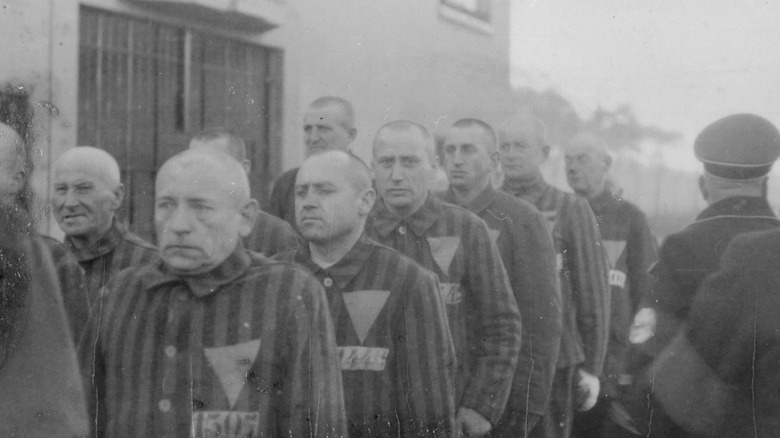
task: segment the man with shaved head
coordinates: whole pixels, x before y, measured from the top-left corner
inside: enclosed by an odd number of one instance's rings
[[[263,253],[269,257],[281,252],[298,248],[299,244],[299,236],[295,231],[292,226],[283,220],[259,210],[254,228],[244,241],[246,248]],[[247,159],[246,145],[243,139],[231,131],[224,128],[210,128],[202,131],[194,136],[189,145],[189,149],[197,149],[201,148],[223,152],[237,160],[242,166],[248,175],[251,169],[251,162]]]
[[[359,158],[341,151],[328,151],[306,159],[298,172],[296,186],[296,204],[298,228],[308,243],[297,250],[279,255],[283,259],[296,262],[311,270],[325,287],[336,330],[336,338],[341,362],[347,418],[350,436],[417,436],[450,437],[454,427],[454,402],[452,388],[455,357],[444,308],[440,300],[436,277],[410,259],[367,238],[364,233],[365,222],[375,200],[370,171]]]
[[[342,388],[332,325],[324,292],[317,279],[296,265],[274,261],[244,248],[242,241],[252,229],[258,208],[256,201],[250,199],[248,179],[239,162],[223,153],[190,149],[171,158],[159,170],[156,181],[155,222],[161,257],[153,263],[126,269],[109,282],[91,316],[89,329],[79,345],[84,373],[93,382],[92,403],[97,436],[257,437],[262,436],[340,437],[346,434]]]
[[[114,274],[129,266],[143,264],[158,256],[154,246],[128,231],[114,215],[124,198],[124,188],[121,182],[118,164],[112,156],[103,150],[87,146],[71,148],[58,158],[53,165],[52,210],[59,225],[65,234],[65,244],[85,271],[86,286],[90,302],[94,301],[98,292]]]
[[[595,406],[600,389],[599,378],[602,372],[608,339],[610,305],[606,257],[601,247],[601,238],[594,214],[585,200],[552,187],[543,180],[540,167],[549,154],[544,124],[538,118],[523,115],[512,117],[501,125],[498,131],[500,162],[505,175],[503,190],[534,204],[548,220],[553,237],[560,276],[563,307],[563,331],[556,375],[554,379],[548,410],[531,436],[550,437],[569,437],[575,408],[583,412]],[[575,385],[577,390],[576,401],[574,393]]]
[[[303,129],[305,145],[305,156],[308,157],[317,153],[329,150],[349,151],[349,147],[357,134],[354,111],[351,103],[342,98],[331,96],[324,96],[313,101],[306,110],[303,120]],[[298,168],[294,168],[286,172],[275,181],[271,196],[269,211],[272,214],[285,220],[294,227],[296,223],[295,210],[295,193],[294,189]]]
[[[565,152],[566,175],[570,186],[576,193],[586,199],[596,215],[602,239],[602,244],[608,254],[611,295],[610,332],[599,401],[592,410],[576,414],[572,435],[579,437],[604,436],[624,436],[626,431],[641,435],[634,422],[619,413],[627,411],[623,399],[624,395],[630,395],[634,371],[629,335],[634,315],[638,308],[641,299],[649,295],[653,280],[647,272],[657,257],[656,244],[650,230],[646,216],[638,207],[622,198],[620,192],[609,179],[609,170],[613,162],[603,138],[591,133],[580,133],[568,141]]]
[[[483,121],[476,119],[462,119],[455,122],[446,135],[444,143],[444,167],[450,182],[449,190],[440,194],[441,199],[468,209],[485,221],[502,257],[523,321],[522,343],[516,372],[506,410],[490,436],[503,437],[526,436],[544,414],[556,366],[562,328],[561,301],[552,239],[547,229],[546,220],[532,204],[495,189],[491,186],[491,177],[498,168],[497,138],[493,128]]]
[[[81,273],[76,261],[70,257],[66,249],[52,239],[35,235],[34,216],[31,211],[32,195],[28,182],[33,169],[28,150],[30,146],[8,125],[0,123],[0,225],[3,231],[0,235],[0,395],[0,436],[48,437],[55,436],[83,436],[88,430],[87,413],[72,333],[79,330],[87,310],[86,295],[80,285]]]
[[[396,121],[383,126],[376,134],[373,146],[373,166],[380,198],[369,217],[367,232],[374,239],[403,253],[438,275],[441,287],[442,298],[447,308],[449,322],[459,364],[455,387],[457,412],[455,429],[470,436],[482,436],[489,432],[502,415],[510,390],[521,342],[521,318],[498,249],[491,239],[487,225],[475,215],[462,208],[441,202],[429,190],[429,184],[435,174],[437,163],[433,138],[424,126],[408,121]]]

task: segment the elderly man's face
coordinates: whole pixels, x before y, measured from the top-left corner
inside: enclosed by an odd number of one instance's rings
[[[540,167],[547,157],[548,149],[527,127],[513,127],[504,127],[498,132],[499,140],[499,148],[500,162],[505,175],[508,179],[516,179],[529,180],[537,177],[540,173]]]
[[[469,126],[465,127],[455,127],[451,128],[444,142],[444,153],[445,169],[451,186],[456,189],[469,190],[482,187],[487,182],[494,167],[494,160],[489,150],[490,137],[479,126]]]
[[[581,195],[587,197],[591,197],[599,195],[604,188],[609,167],[605,153],[588,146],[575,144],[566,149],[565,162],[567,180],[572,190]]]
[[[426,151],[426,142],[423,136],[417,130],[411,129],[402,131],[386,130],[380,133],[373,148],[373,164],[377,190],[388,208],[396,214],[405,215],[414,213],[424,202],[428,194],[428,185],[435,175],[435,168]]]
[[[330,105],[320,108],[309,108],[305,114],[303,122],[304,138],[306,146],[306,155],[310,156],[313,154],[327,150],[341,150],[346,151],[349,145],[354,139],[355,131],[349,129],[344,126],[345,118],[340,108],[334,105]]]
[[[350,180],[348,172],[352,171],[345,166],[341,157],[324,157],[319,160],[319,155],[304,162],[298,173],[295,188],[295,201],[298,230],[306,240],[321,245],[330,242],[337,242],[357,228],[361,226],[363,219],[373,204],[373,195],[367,197],[365,192],[359,192]]]
[[[55,168],[53,179],[53,186],[52,205],[55,218],[66,236],[94,238],[100,237],[110,228],[115,212],[121,204],[121,193],[118,183],[108,181],[106,177],[87,164],[69,162]]]
[[[155,222],[158,243],[163,261],[170,267],[182,273],[196,274],[210,271],[223,262],[235,249],[239,239],[248,233],[251,225],[247,226],[240,213],[241,201],[234,193],[231,183],[231,177],[218,172],[205,159],[196,163],[188,162],[185,166],[175,165],[167,166],[160,170],[156,183]]]

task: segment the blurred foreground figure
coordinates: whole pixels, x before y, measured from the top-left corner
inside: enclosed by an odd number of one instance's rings
[[[704,174],[699,178],[700,188],[708,206],[693,223],[681,231],[667,237],[661,248],[658,263],[650,270],[655,279],[651,294],[635,317],[636,334],[631,342],[649,344],[648,350],[661,351],[688,318],[692,302],[705,277],[716,270],[723,252],[733,238],[741,233],[776,228],[780,223],[766,200],[767,177],[772,165],[780,154],[780,134],[774,125],[765,119],[752,114],[738,114],[725,117],[707,126],[696,138],[694,148],[696,157],[704,163]],[[684,434],[660,412],[655,412],[651,428],[654,436],[678,437]]]
[[[305,145],[305,156],[308,157],[317,153],[329,150],[349,151],[349,147],[357,135],[354,112],[351,103],[344,99],[332,96],[325,96],[314,100],[306,110],[303,120],[303,130]],[[271,195],[269,213],[283,219],[295,227],[296,223],[295,210],[295,184],[298,168],[294,168],[281,175],[274,184]]]
[[[0,150],[3,158],[0,164],[0,225],[3,231],[0,237],[0,437],[80,437],[88,431],[88,424],[84,394],[76,360],[76,354],[57,276],[58,271],[52,259],[48,240],[35,236],[33,217],[20,198],[28,190],[27,181],[32,170],[27,163],[24,143],[10,127],[0,123]],[[87,306],[84,295],[80,305]],[[84,290],[75,290],[73,295]]]
[[[433,138],[423,126],[407,121],[397,121],[386,124],[376,134],[373,145],[373,164],[377,187],[380,197],[369,217],[366,231],[368,235],[412,258],[438,275],[443,302],[446,306],[459,366],[455,386],[457,412],[456,428],[470,436],[485,435],[500,419],[509,396],[521,343],[521,318],[500,255],[485,223],[475,215],[460,207],[442,202],[429,191],[429,183],[434,176],[437,163]]]
[[[540,120],[531,116],[515,116],[503,123],[499,130],[499,150],[501,165],[505,174],[504,191],[532,203],[548,219],[554,242],[561,283],[563,330],[557,366],[548,409],[540,424],[532,433],[533,437],[566,437],[570,436],[574,410],[586,411],[594,406],[600,391],[600,380],[608,342],[610,307],[610,293],[607,281],[607,267],[606,256],[601,247],[601,238],[594,215],[586,201],[549,185],[543,179],[540,167],[549,154],[550,147],[546,143],[546,129]]]
[[[246,248],[263,254],[270,257],[278,253],[298,248],[299,244],[299,236],[290,224],[279,218],[263,211],[258,211],[256,223],[251,233],[244,241]],[[245,141],[231,131],[223,128],[208,128],[196,134],[190,142],[189,149],[203,148],[224,153],[239,161],[248,176],[251,170],[251,162],[247,157],[247,153]]]
[[[693,437],[777,437],[780,429],[780,316],[780,229],[736,236],[725,252],[718,272],[706,280],[694,299],[688,318],[688,329],[678,334],[656,362],[656,377],[655,396],[669,416]]]
[[[455,407],[453,393],[455,354],[436,277],[412,260],[367,238],[364,234],[365,221],[374,203],[375,193],[371,185],[371,172],[360,159],[342,151],[330,151],[307,158],[298,172],[296,186],[296,205],[299,230],[308,242],[299,249],[282,255],[284,259],[297,262],[312,271],[325,287],[336,330],[336,338],[341,362],[347,418],[350,437],[449,437],[453,436]]]
[[[191,150],[176,155],[163,165],[156,178],[155,224],[162,258],[153,263],[128,268],[113,278],[103,289],[79,347],[84,375],[91,387],[91,406],[98,437],[278,437],[340,437],[346,433],[341,379],[332,327],[324,291],[316,279],[300,267],[270,260],[243,247],[242,239],[252,230],[258,206],[249,196],[249,183],[244,171],[236,160],[222,153]]]
[[[124,188],[120,181],[120,171],[115,159],[103,150],[87,146],[71,148],[53,163],[53,190],[51,203],[54,215],[60,227],[66,235],[65,244],[85,271],[86,287],[90,303],[94,302],[99,291],[112,276],[126,267],[146,263],[158,255],[154,246],[128,231],[114,215],[121,204],[124,196]]]
[[[521,349],[509,399],[501,420],[490,434],[496,437],[524,437],[537,423],[544,414],[556,367],[562,329],[561,302],[553,243],[544,218],[532,204],[491,187],[491,177],[498,167],[497,137],[491,126],[477,119],[463,119],[455,122],[447,134],[444,144],[444,165],[449,181],[449,191],[439,194],[442,200],[464,207],[484,220],[490,229],[490,236],[498,248],[505,266],[522,318],[523,327]]]
[[[632,434],[640,436],[639,428],[623,403],[623,396],[630,392],[633,379],[633,359],[639,352],[633,351],[629,339],[631,325],[641,299],[649,293],[653,281],[647,272],[657,256],[657,248],[645,215],[638,207],[622,198],[618,190],[609,179],[609,172],[612,162],[605,141],[593,134],[583,133],[572,138],[567,145],[565,153],[566,173],[569,186],[579,195],[587,199],[596,217],[609,263],[609,283],[611,290],[610,335],[601,383],[601,395],[595,407],[589,411],[576,414],[572,436],[585,438],[594,437],[623,437]]]

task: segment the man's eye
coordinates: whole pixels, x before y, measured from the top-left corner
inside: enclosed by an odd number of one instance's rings
[[[508,143],[501,143],[499,147],[500,150],[504,151],[509,150],[510,146]]]
[[[306,196],[307,190],[306,188],[299,188],[295,189],[295,195],[300,198],[302,198]]]
[[[406,167],[413,167],[417,162],[418,161],[410,158],[406,158],[402,160],[402,165]]]

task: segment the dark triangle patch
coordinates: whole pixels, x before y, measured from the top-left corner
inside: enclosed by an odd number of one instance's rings
[[[385,290],[365,290],[361,291],[356,291],[343,294],[343,299],[353,325],[361,344],[364,342],[377,317],[384,306],[389,296],[390,292]]]

